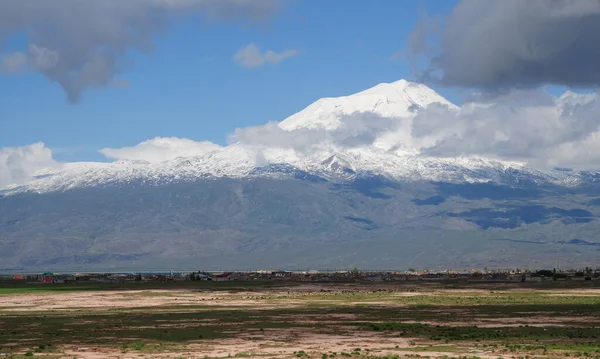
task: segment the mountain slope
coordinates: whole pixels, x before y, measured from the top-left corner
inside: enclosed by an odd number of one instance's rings
[[[383,268],[404,269],[410,267],[460,268],[481,267],[542,267],[560,262],[564,266],[595,265],[600,244],[596,238],[600,208],[589,204],[590,193],[575,195],[550,188],[510,188],[490,184],[398,183],[379,177],[363,177],[342,185],[312,178],[284,179],[261,178],[204,180],[151,186],[141,183],[131,183],[126,186],[91,187],[43,194],[22,193],[0,199],[0,269],[149,270],[180,268],[220,270],[270,268],[302,269],[311,268]]]

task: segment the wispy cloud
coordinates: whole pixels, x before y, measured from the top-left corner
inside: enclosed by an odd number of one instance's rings
[[[234,62],[241,66],[249,68],[254,68],[262,66],[266,64],[277,64],[286,59],[297,55],[298,51],[294,49],[287,50],[280,52],[269,50],[264,53],[262,53],[259,47],[255,43],[251,43],[238,51],[233,57]]]
[[[389,58],[390,61],[401,61],[406,59],[406,52],[403,50],[398,50],[394,52]]]
[[[111,85],[114,87],[128,87],[132,86],[132,84],[129,80],[121,78],[116,78],[111,81]]]

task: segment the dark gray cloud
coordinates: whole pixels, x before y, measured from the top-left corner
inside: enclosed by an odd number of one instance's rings
[[[42,73],[52,81],[59,83],[67,93],[70,102],[76,102],[84,89],[94,86],[105,86],[110,84],[115,74],[123,70],[125,53],[131,49],[147,52],[153,50],[153,35],[164,29],[170,20],[177,17],[195,15],[209,21],[228,21],[239,20],[262,21],[273,15],[280,7],[283,0],[103,0],[99,1],[85,0],[54,0],[50,1],[28,0],[2,0],[0,4],[0,45],[8,37],[21,31],[26,33],[29,44],[19,55],[12,54],[10,59],[27,57],[29,69]]]
[[[451,86],[477,87],[492,90],[500,88],[533,87],[545,84],[554,84],[579,87],[591,87],[600,85],[600,4],[600,0],[504,0],[500,1],[462,0],[447,18],[440,41],[438,54],[430,59],[430,63],[424,72],[423,78]],[[424,31],[425,25],[421,24],[415,28],[409,48],[415,54],[423,54],[426,38]]]

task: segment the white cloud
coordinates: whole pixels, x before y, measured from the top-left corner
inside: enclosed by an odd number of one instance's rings
[[[233,57],[234,62],[243,67],[252,68],[259,67],[267,63],[272,64],[277,64],[287,58],[297,55],[298,51],[293,49],[283,51],[279,53],[269,50],[263,54],[258,46],[253,43],[251,43],[240,49]]]
[[[600,96],[578,95],[556,99],[538,90],[528,92],[521,90],[517,96],[507,95],[497,99],[494,103],[472,103],[464,105],[460,110],[450,114],[437,111],[432,108],[418,114],[413,123],[412,137],[419,143],[420,149],[425,154],[440,156],[478,155],[503,159],[525,161],[537,166],[558,166],[600,169],[600,163],[594,149],[599,147],[600,114]]]
[[[102,148],[99,152],[108,158],[118,160],[145,161],[152,163],[160,162],[173,159],[180,157],[186,157],[199,156],[212,151],[219,149],[219,145],[206,141],[199,142],[189,139],[172,137],[168,138],[164,137],[158,137],[142,142],[134,146],[118,148]]]
[[[20,71],[26,67],[28,61],[26,55],[20,52],[16,52],[11,54],[7,55],[0,56],[0,71],[6,73],[15,73]]]
[[[46,147],[44,143],[39,142],[30,145],[19,147],[6,147],[0,148],[0,189],[10,185],[17,185],[25,183],[42,170],[52,168],[59,164],[52,159],[52,151]]]
[[[308,154],[315,149],[331,148],[329,149],[369,146],[373,145],[379,136],[387,132],[396,130],[403,123],[397,119],[381,117],[371,113],[355,113],[344,117],[341,126],[333,130],[327,130],[323,128],[301,128],[290,131],[283,129],[275,122],[270,122],[264,125],[236,129],[229,137],[229,142],[234,143],[238,142],[245,145],[256,147],[271,147],[283,149],[292,149],[302,154]]]

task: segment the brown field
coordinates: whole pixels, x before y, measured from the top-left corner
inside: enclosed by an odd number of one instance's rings
[[[50,358],[332,358],[380,359],[387,358],[600,358],[600,287],[598,282],[558,282],[531,284],[475,283],[466,284],[418,283],[311,284],[196,283],[133,284],[116,286],[99,284],[41,285],[17,285],[6,283],[0,286],[0,357],[19,358],[33,357]]]

